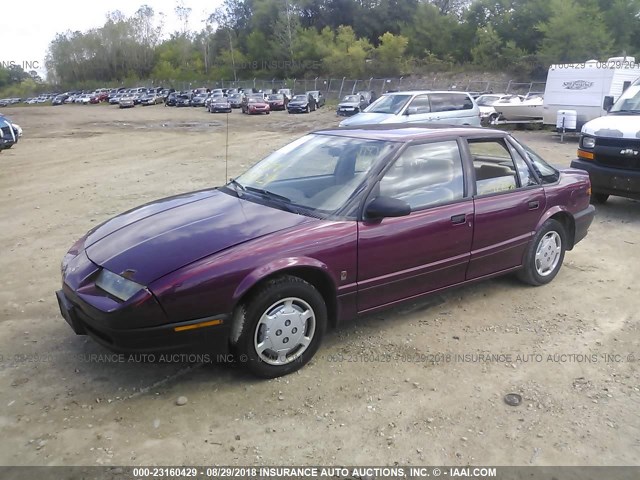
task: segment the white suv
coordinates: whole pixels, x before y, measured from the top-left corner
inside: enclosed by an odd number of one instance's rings
[[[349,126],[375,124],[406,123],[439,123],[453,125],[459,125],[480,126],[480,111],[478,106],[471,96],[465,92],[441,91],[408,91],[389,93],[383,95],[361,112],[340,122],[341,127]]]

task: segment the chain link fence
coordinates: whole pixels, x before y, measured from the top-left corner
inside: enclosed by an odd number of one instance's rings
[[[320,90],[328,101],[337,101],[347,95],[362,91],[374,92],[376,96],[389,91],[412,90],[450,90],[465,91],[476,94],[487,93],[500,93],[524,95],[540,94],[544,92],[545,82],[484,81],[472,80],[453,84],[449,78],[439,78],[435,74],[433,78],[416,78],[410,77],[355,79],[339,78],[289,79],[268,79],[220,80],[211,85],[211,82],[177,82],[157,81],[151,83],[161,85],[171,85],[178,90],[189,90],[207,85],[213,88],[241,88],[247,90],[253,89],[264,92],[286,88],[295,93],[301,93],[312,90]]]

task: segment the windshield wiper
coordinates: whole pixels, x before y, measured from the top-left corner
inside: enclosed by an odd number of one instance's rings
[[[246,191],[246,187],[233,178],[232,177],[227,185],[231,185],[235,186],[234,190],[235,190],[239,197],[241,197],[240,192],[237,190],[244,191],[242,192]]]
[[[257,193],[270,198],[274,198],[287,203],[291,203],[291,199],[287,197],[278,194],[267,190],[249,186],[245,186],[247,187],[243,187],[244,190]]]
[[[640,114],[640,110],[636,109],[626,109],[624,110],[613,111],[609,113],[613,114]]]
[[[244,187],[247,191],[257,193],[266,198],[273,200],[277,200],[277,207],[292,213],[300,214],[300,209],[292,204],[292,202],[289,198],[267,190],[249,186]]]

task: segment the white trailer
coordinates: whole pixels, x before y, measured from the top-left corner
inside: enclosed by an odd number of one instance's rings
[[[603,108],[603,101],[605,96],[612,96],[615,101],[640,75],[640,64],[635,63],[635,57],[613,57],[604,62],[592,60],[583,63],[550,65],[545,88],[543,110],[543,124],[557,126],[558,110],[565,110],[575,111],[577,115],[577,132],[588,121],[606,114]]]

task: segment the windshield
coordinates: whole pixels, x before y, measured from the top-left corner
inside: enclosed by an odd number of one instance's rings
[[[284,98],[285,97],[281,94],[271,94],[273,95],[269,95],[269,100],[283,100]]]
[[[343,98],[343,102],[359,102],[360,100],[358,96],[354,95],[348,95]]]
[[[292,100],[297,101],[307,101],[308,97],[305,95],[295,95]]]
[[[398,114],[412,97],[412,95],[384,95],[377,100],[364,110],[366,113],[375,113]]]
[[[476,99],[476,103],[480,106],[489,106],[493,105],[496,101],[498,101],[500,97],[499,96],[487,95],[482,95]]]
[[[260,192],[265,200],[272,200],[276,205],[285,208],[297,208],[299,212],[312,211],[328,214],[335,212],[346,203],[363,183],[369,172],[375,164],[398,147],[397,143],[382,141],[318,134],[309,134],[275,152],[254,166],[235,180],[244,187],[240,196],[245,194],[255,196],[255,192]]]
[[[619,98],[617,102],[614,104],[609,113],[640,113],[640,84],[635,84],[627,89]]]

